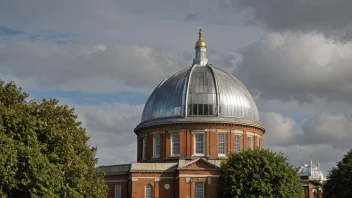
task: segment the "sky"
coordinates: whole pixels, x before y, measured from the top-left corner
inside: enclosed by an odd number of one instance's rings
[[[352,140],[352,66],[352,13],[349,9],[352,5],[351,0],[268,0],[264,1],[250,0],[181,0],[177,1],[161,0],[63,0],[59,1],[33,0],[29,3],[24,0],[0,0],[0,80],[13,81],[31,95],[31,99],[56,98],[62,103],[74,107],[90,138],[89,144],[98,148],[99,165],[106,165],[136,162],[136,136],[132,131],[140,121],[144,105],[150,94],[157,85],[170,74],[191,65],[194,52],[194,47],[199,29],[203,28],[203,37],[208,43],[208,59],[215,66],[230,72],[246,85],[255,99],[260,113],[260,119],[266,130],[263,140],[264,147],[277,152],[283,152],[294,166],[300,166],[309,162],[310,156],[315,163],[319,163],[325,175],[350,148]]]

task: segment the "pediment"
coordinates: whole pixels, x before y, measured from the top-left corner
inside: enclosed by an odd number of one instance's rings
[[[180,165],[178,169],[183,169],[206,170],[210,170],[219,169],[219,167],[218,166],[207,161],[203,159],[199,158],[199,159],[194,160],[188,163],[181,165]]]

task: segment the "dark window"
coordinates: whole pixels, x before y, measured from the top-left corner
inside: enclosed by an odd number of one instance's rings
[[[208,104],[204,104],[204,115],[209,115],[208,106]]]
[[[197,104],[193,104],[193,111],[192,115],[198,115],[197,108],[198,105]]]
[[[203,104],[198,104],[198,115],[203,115]]]
[[[209,115],[214,115],[213,106],[213,104],[209,104]]]

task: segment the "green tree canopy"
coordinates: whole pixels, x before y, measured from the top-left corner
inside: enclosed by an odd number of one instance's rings
[[[48,100],[44,100],[40,103],[28,100],[29,95],[25,93],[13,83],[6,83],[0,80],[0,197],[48,197],[52,198],[59,197],[85,198],[92,197],[96,198],[107,196],[107,189],[103,181],[103,172],[95,168],[97,161],[96,156],[96,148],[87,145],[88,138],[84,128],[82,128],[73,109],[66,106],[59,105],[57,100],[53,99]]]
[[[220,173],[218,192],[218,197],[225,198],[289,198],[303,198],[303,189],[298,175],[294,167],[288,163],[286,158],[281,153],[277,154],[265,149],[259,150],[248,150],[237,153],[231,154],[226,162],[222,163],[219,171]]]
[[[341,161],[337,162],[337,166],[333,168],[327,176],[327,181],[323,188],[323,197],[326,198],[348,198],[352,197],[352,148],[343,158]]]

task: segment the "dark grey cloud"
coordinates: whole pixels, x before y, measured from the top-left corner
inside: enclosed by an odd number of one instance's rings
[[[350,39],[352,35],[351,33],[352,27],[352,13],[350,9],[352,6],[352,1],[348,0],[281,0],[283,1],[273,0],[260,1],[254,0],[220,0],[220,7],[224,9],[231,7],[238,11],[242,11],[246,12],[246,17],[245,22],[249,24],[255,24],[262,25],[270,29],[277,31],[316,31],[321,32],[327,35],[342,38]]]
[[[196,19],[196,17],[200,14],[198,13],[192,13],[194,14],[190,14],[186,16],[184,20],[187,21],[191,21]]]
[[[312,102],[315,97],[326,99],[329,101],[345,101],[352,104],[352,80],[350,77],[352,74],[352,68],[350,64],[352,60],[352,42],[342,43],[327,39],[323,35],[309,34],[268,34],[258,41],[239,51],[242,56],[242,60],[234,74],[251,90],[253,94],[260,94],[260,99],[269,99],[287,101],[296,100],[302,102]]]

